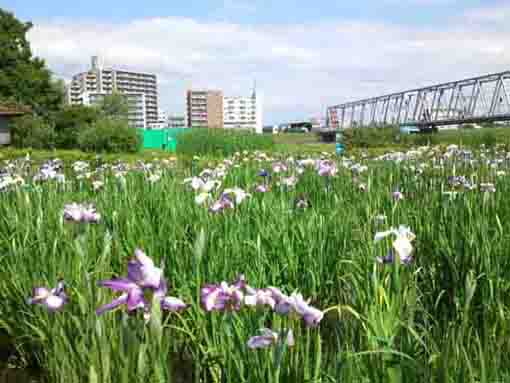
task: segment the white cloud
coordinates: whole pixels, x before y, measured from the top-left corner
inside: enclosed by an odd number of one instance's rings
[[[264,93],[266,123],[324,113],[326,105],[408,88],[502,70],[510,69],[510,51],[507,47],[510,40],[510,27],[496,19],[488,26],[484,23],[467,23],[476,14],[491,14],[488,9],[478,9],[448,24],[432,26],[405,26],[366,22],[310,23],[306,25],[241,25],[229,22],[200,22],[192,19],[168,17],[136,20],[119,24],[61,22],[57,23],[37,23],[29,36],[35,53],[45,59],[56,73],[66,78],[79,71],[87,69],[90,56],[100,54],[108,64],[157,74],[160,86],[161,106],[171,112],[184,111],[184,91],[188,86],[220,88],[227,94],[248,93],[255,79]]]

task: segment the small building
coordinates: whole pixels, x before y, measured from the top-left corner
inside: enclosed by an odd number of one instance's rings
[[[186,117],[183,115],[170,115],[168,118],[168,124],[169,128],[182,128],[186,127]]]
[[[279,126],[277,125],[267,125],[263,127],[263,133],[273,134],[277,134],[279,131]]]
[[[0,145],[9,145],[11,142],[10,125],[14,117],[19,117],[29,112],[28,108],[23,108],[14,106],[0,105]]]

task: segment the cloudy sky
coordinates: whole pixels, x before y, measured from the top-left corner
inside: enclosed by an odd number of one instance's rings
[[[222,88],[227,95],[249,94],[255,80],[264,97],[264,124],[271,124],[293,119],[324,115],[327,105],[440,82],[510,69],[510,0],[268,0],[149,0],[70,1],[66,0],[2,0],[1,7],[15,13],[18,18],[35,23],[29,35],[34,53],[45,59],[56,75],[68,80],[72,74],[88,69],[91,55],[101,55],[107,65],[158,74],[160,93],[160,107],[171,113],[183,113],[185,88],[191,87]]]

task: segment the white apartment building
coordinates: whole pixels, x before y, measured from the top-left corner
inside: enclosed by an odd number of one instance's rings
[[[110,68],[104,68],[102,63],[98,56],[93,56],[90,69],[74,76],[68,88],[68,103],[72,105],[78,104],[82,104],[85,99],[90,98],[90,94],[110,94],[114,91],[124,94],[129,95],[128,99],[134,99],[139,100],[140,94],[144,94],[144,98],[145,106],[143,110],[145,114],[143,118],[145,122],[144,127],[158,121],[158,101],[157,80],[156,75],[122,70]],[[137,109],[129,113],[134,115],[141,111],[137,105]],[[134,120],[140,121],[143,119],[138,117]],[[88,91],[89,95],[82,95]],[[135,125],[139,126],[139,122]]]
[[[143,93],[138,93],[132,92],[126,93],[126,92],[121,95],[125,97],[128,104],[128,122],[130,126],[135,128],[146,129],[148,125],[146,118],[147,115],[146,110],[146,95]],[[76,99],[78,104],[88,106],[96,106],[100,104],[104,98],[104,97],[110,93],[104,92],[94,92],[86,91],[81,93]]]
[[[148,129],[156,129],[154,130],[168,128],[169,123],[168,122],[168,117],[165,111],[160,109],[159,111],[158,109],[158,117],[156,122],[150,123],[147,126]]]
[[[258,133],[263,133],[263,110],[262,95],[253,90],[252,95],[247,97],[224,97],[223,107],[224,125],[224,129],[248,129]]]

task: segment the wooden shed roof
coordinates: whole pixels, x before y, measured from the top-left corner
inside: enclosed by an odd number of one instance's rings
[[[19,116],[30,112],[30,108],[26,107],[9,105],[5,104],[0,104],[0,116]]]

